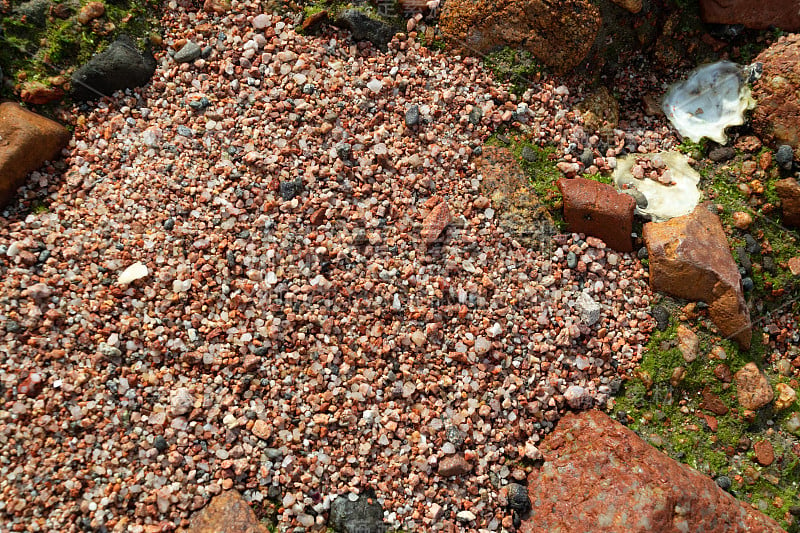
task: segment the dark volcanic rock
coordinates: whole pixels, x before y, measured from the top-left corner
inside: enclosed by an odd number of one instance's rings
[[[362,12],[354,9],[349,9],[341,12],[335,21],[335,25],[348,30],[351,32],[354,40],[359,41],[367,40],[382,51],[388,50],[388,44],[397,32],[395,28],[379,20],[371,18]]]
[[[528,486],[532,508],[530,518],[522,523],[520,533],[603,531],[607,533],[697,532],[712,533],[777,533],[783,531],[777,523],[723,491],[711,478],[675,461],[648,444],[634,433],[600,411],[592,410],[577,414],[568,413],[540,446],[545,461],[542,467],[530,474]]]
[[[156,63],[150,51],[140,53],[134,42],[129,36],[122,34],[104,51],[94,56],[84,65],[79,68],[72,76],[72,96],[77,100],[88,100],[110,95],[116,91],[141,86],[149,82],[155,70]]]
[[[386,526],[383,522],[383,510],[375,495],[374,491],[367,490],[364,494],[358,495],[350,494],[337,497],[331,504],[329,520],[329,526],[338,533],[382,533],[386,532]]]

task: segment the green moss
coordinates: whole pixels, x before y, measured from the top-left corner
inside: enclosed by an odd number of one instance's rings
[[[524,50],[518,50],[508,47],[503,47],[484,56],[483,61],[484,65],[492,71],[498,81],[511,83],[511,89],[515,94],[520,95],[532,84],[545,69],[535,58],[532,53]]]

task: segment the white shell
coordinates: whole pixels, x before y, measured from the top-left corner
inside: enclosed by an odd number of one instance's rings
[[[128,267],[119,275],[118,284],[122,285],[126,285],[138,279],[148,276],[149,272],[147,267],[140,262],[136,262]]]
[[[690,213],[697,205],[702,195],[697,186],[700,180],[700,175],[689,165],[687,156],[675,151],[654,154],[638,154],[626,156],[618,159],[618,165],[613,175],[614,183],[618,189],[622,190],[626,184],[630,188],[634,188],[643,194],[648,203],[646,208],[636,208],[636,213],[656,222],[660,222]],[[652,160],[655,156],[664,163],[672,175],[673,185],[665,185],[651,179],[634,179],[631,171],[637,159],[647,158]]]
[[[668,90],[663,102],[662,108],[674,127],[684,136],[698,143],[703,136],[721,144],[727,143],[725,129],[730,126],[742,125],[745,121],[744,113],[755,106],[750,89],[746,84],[742,67],[727,60],[698,67],[686,80],[676,83]]]

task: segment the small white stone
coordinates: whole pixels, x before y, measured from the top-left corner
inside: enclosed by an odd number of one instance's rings
[[[119,275],[118,284],[122,285],[126,285],[138,279],[144,278],[149,275],[149,270],[142,262],[136,262],[128,267]]]
[[[491,348],[491,342],[483,336],[478,336],[475,341],[474,347],[476,355],[483,355],[487,353]]]
[[[474,521],[476,519],[476,515],[470,511],[465,510],[457,513],[456,518],[461,522],[466,523]]]
[[[269,15],[265,14],[261,14],[254,17],[252,23],[253,27],[258,30],[264,29],[270,25],[271,19]]]
[[[383,86],[382,82],[376,79],[374,79],[367,83],[367,87],[374,93],[378,93],[382,90]]]

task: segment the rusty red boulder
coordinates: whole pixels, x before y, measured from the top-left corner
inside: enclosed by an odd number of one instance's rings
[[[631,195],[618,193],[612,186],[583,178],[566,179],[562,178],[557,181],[557,185],[563,196],[563,205],[564,217],[570,231],[596,237],[604,241],[610,248],[622,252],[632,251],[633,247],[631,236],[636,201]]]

